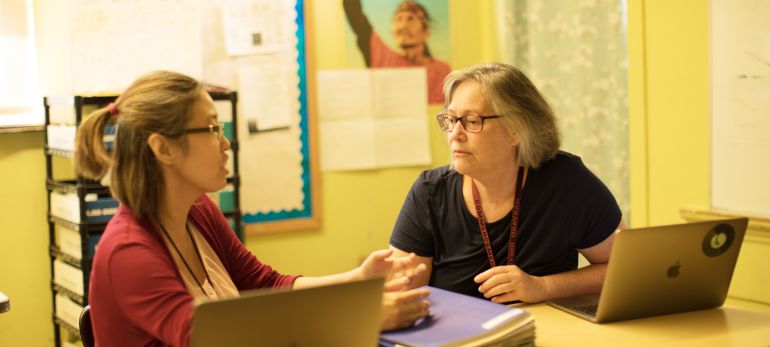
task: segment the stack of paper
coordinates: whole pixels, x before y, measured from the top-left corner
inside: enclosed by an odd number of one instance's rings
[[[527,312],[522,309],[494,303],[489,301],[436,288],[429,287],[431,294],[429,298],[431,305],[431,315],[414,326],[408,329],[381,333],[381,346],[484,346],[493,345],[516,346],[533,346],[535,341],[535,331],[534,320]]]

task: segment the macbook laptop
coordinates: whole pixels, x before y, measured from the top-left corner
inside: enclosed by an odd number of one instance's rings
[[[206,302],[197,306],[193,317],[191,347],[224,346],[376,346],[379,339],[383,285],[383,278],[372,279],[296,290],[262,290],[242,292],[240,297],[218,301]]]
[[[622,230],[616,233],[601,294],[555,299],[547,302],[552,306],[597,323],[616,321],[720,307],[724,302],[748,222],[747,218],[731,219]]]

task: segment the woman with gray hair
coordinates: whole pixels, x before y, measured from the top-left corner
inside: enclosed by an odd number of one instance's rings
[[[390,243],[396,254],[416,253],[418,260],[429,269],[416,278],[414,286],[429,285],[498,302],[523,301],[533,303],[553,298],[597,292],[601,289],[615,230],[624,226],[619,206],[609,189],[586,168],[579,157],[560,150],[560,137],[555,116],[541,93],[521,71],[510,65],[495,63],[475,66],[449,74],[444,84],[445,107],[436,118],[441,129],[446,132],[452,156],[452,164],[423,172],[410,189],[391,236]],[[577,269],[578,251],[592,264]]]

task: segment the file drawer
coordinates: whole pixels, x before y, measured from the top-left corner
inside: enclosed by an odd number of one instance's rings
[[[85,198],[85,208],[86,220],[81,222],[80,213],[80,202],[76,193],[72,192],[64,193],[56,191],[50,191],[50,209],[51,215],[57,217],[76,223],[107,223],[117,210],[118,205],[118,201],[111,197],[100,197],[96,194],[88,194]]]

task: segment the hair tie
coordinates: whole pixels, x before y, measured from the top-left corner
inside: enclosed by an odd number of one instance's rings
[[[113,102],[112,102],[108,104],[107,108],[109,113],[110,113],[111,117],[116,117],[118,116],[118,112],[116,104]]]

